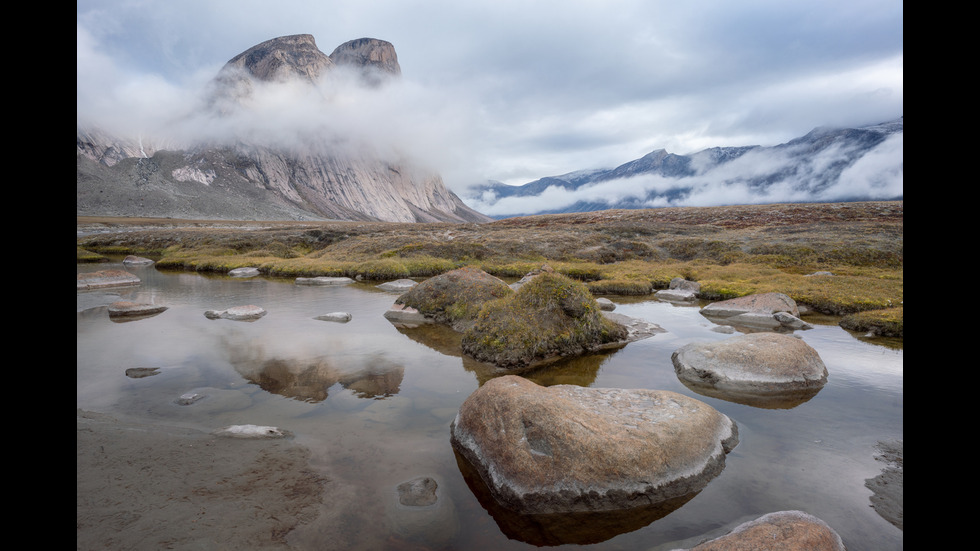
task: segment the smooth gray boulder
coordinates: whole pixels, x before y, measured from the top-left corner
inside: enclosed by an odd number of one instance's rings
[[[416,309],[404,304],[395,303],[382,315],[391,322],[397,325],[407,325],[412,326],[431,323],[437,323],[433,317],[426,316]]]
[[[827,382],[828,372],[818,353],[801,339],[793,336],[776,333],[763,332],[741,335],[715,342],[688,344],[673,352],[672,361],[678,378],[685,382],[710,387],[717,390],[744,393],[765,394],[821,388]]]
[[[668,289],[657,291],[654,296],[659,299],[674,302],[691,302],[696,301],[700,290],[700,283],[694,281],[690,281],[680,277],[675,277],[670,281]]]
[[[254,321],[266,315],[266,310],[256,305],[245,305],[230,308],[226,310],[207,310],[204,315],[210,319],[225,319],[239,321]]]
[[[385,291],[394,292],[405,292],[418,285],[418,282],[410,279],[399,279],[397,280],[383,283],[376,286],[376,287]]]
[[[297,277],[294,284],[301,285],[318,285],[322,286],[339,285],[346,285],[354,282],[353,279],[346,277],[335,277],[320,276],[311,278],[303,277]]]
[[[638,341],[667,331],[657,324],[638,318],[631,317],[626,315],[612,312],[603,311],[601,315],[621,325],[627,329],[627,334],[624,340],[621,342],[609,345],[608,348],[614,348],[624,343],[628,343]]]
[[[805,512],[793,510],[770,513],[751,521],[741,524],[725,535],[694,546],[688,549],[676,549],[672,551],[735,551],[742,550],[767,551],[846,551],[841,537],[826,522]]]
[[[272,426],[263,426],[248,424],[243,425],[233,425],[225,427],[214,432],[215,435],[236,438],[255,439],[286,438],[292,436],[291,432]]]
[[[738,444],[737,427],[728,417],[698,400],[671,391],[587,388],[571,385],[541,386],[516,375],[506,375],[486,382],[466,399],[451,425],[451,442],[456,452],[474,468],[500,506],[521,514],[539,514],[614,511],[645,507],[698,492],[724,468],[725,456]]]
[[[315,319],[323,321],[330,321],[334,322],[345,323],[351,320],[352,318],[351,314],[346,312],[332,312],[327,314],[321,315],[314,318]]]
[[[596,301],[602,311],[614,311],[616,307],[615,303],[610,300],[606,298],[597,298]]]
[[[771,330],[782,329],[811,329],[811,325],[799,319],[800,312],[795,301],[790,297],[782,293],[767,293],[755,294],[712,303],[701,309],[700,313],[710,320],[716,323],[751,329]]]
[[[150,259],[133,255],[128,255],[122,261],[124,265],[132,265],[137,266],[146,265],[150,265],[155,262],[151,259]]]
[[[697,294],[695,291],[680,289],[669,289],[665,290],[660,290],[655,293],[655,298],[672,302],[693,302],[697,300]]]
[[[141,283],[140,278],[129,272],[122,270],[102,270],[94,272],[77,273],[77,290],[96,289],[110,287],[135,286]]]
[[[241,267],[240,268],[236,268],[229,271],[227,275],[234,277],[240,277],[245,278],[258,276],[260,273],[257,267]]]

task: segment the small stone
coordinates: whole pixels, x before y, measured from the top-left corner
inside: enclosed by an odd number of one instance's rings
[[[210,319],[226,319],[238,321],[254,321],[267,314],[266,310],[258,306],[251,305],[233,307],[223,311],[213,310],[208,310],[203,314]]]
[[[260,274],[258,268],[252,267],[239,267],[241,268],[236,268],[228,272],[228,274],[233,277],[254,277]]]
[[[596,300],[599,306],[601,311],[611,311],[615,310],[616,306],[612,301],[606,298],[597,298]]]
[[[174,402],[180,405],[189,405],[194,403],[206,397],[206,395],[204,394],[194,392],[190,392],[182,395]]]
[[[157,367],[142,367],[138,368],[130,368],[126,369],[125,374],[126,376],[134,379],[147,377],[159,374],[161,368]]]
[[[261,426],[248,424],[246,425],[232,425],[219,430],[214,433],[218,435],[239,438],[252,438],[256,439],[273,438],[283,438],[289,436],[290,432],[271,426]]]
[[[131,255],[127,255],[123,260],[123,265],[149,265],[155,263],[152,259]]]
[[[311,278],[299,277],[295,279],[295,284],[300,285],[318,285],[322,286],[339,285],[346,285],[354,282],[353,279],[346,277],[332,277],[320,276]]]
[[[322,315],[313,318],[322,321],[330,321],[334,322],[345,323],[351,320],[352,318],[351,314],[346,312],[334,312]]]
[[[418,282],[410,279],[399,279],[394,281],[386,282],[376,286],[376,287],[385,291],[396,292],[404,292],[409,290],[418,285]]]

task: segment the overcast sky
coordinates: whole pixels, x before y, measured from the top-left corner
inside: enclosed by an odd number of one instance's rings
[[[402,69],[402,81],[383,96],[366,94],[348,103],[344,124],[378,133],[431,163],[454,190],[488,178],[516,185],[581,169],[613,167],[660,148],[683,155],[714,146],[775,145],[803,135],[817,126],[857,126],[891,120],[903,115],[903,2],[896,0],[824,0],[818,3],[780,0],[543,0],[367,0],[336,2],[317,0],[77,0],[77,106],[79,119],[149,135],[199,97],[207,81],[232,57],[267,39],[290,34],[312,34],[324,54],[349,40],[368,36],[393,43]],[[308,113],[277,117],[282,122],[311,119]]]

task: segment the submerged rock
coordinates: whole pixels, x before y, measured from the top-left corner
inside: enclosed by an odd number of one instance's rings
[[[159,374],[161,368],[157,367],[139,367],[137,368],[128,368],[125,370],[125,374],[127,377],[136,379],[141,378],[147,377]]]
[[[451,441],[455,450],[477,471],[496,501],[508,509],[523,514],[539,514],[611,511],[643,507],[697,493],[724,468],[725,455],[738,444],[737,427],[728,417],[702,402],[670,391],[586,388],[570,385],[540,386],[519,376],[507,375],[488,381],[466,399],[451,425]]]
[[[223,311],[209,310],[205,312],[205,316],[210,319],[226,319],[238,321],[254,321],[266,315],[266,310],[256,305],[246,305],[233,307]]]
[[[128,301],[115,301],[108,306],[108,313],[110,317],[124,317],[128,318],[145,317],[149,317],[163,312],[169,308],[165,306],[143,303],[139,303]]]
[[[344,285],[354,283],[353,279],[346,277],[333,277],[320,276],[311,278],[303,277],[297,277],[294,284],[301,285]]]
[[[781,511],[765,515],[755,520],[741,524],[726,535],[703,543],[686,550],[679,549],[674,551],[733,551],[742,550],[767,551],[844,551],[845,547],[838,533],[820,519],[801,511]]]
[[[140,278],[133,274],[122,270],[101,270],[96,272],[80,273],[77,274],[77,290],[94,289],[109,287],[130,286],[140,285],[141,281]]]
[[[183,394],[175,400],[175,403],[179,405],[190,405],[207,397],[207,395],[202,393],[194,392],[188,392]]]
[[[446,549],[456,548],[453,544],[461,529],[455,506],[451,498],[442,490],[436,478],[428,476],[420,476],[397,485],[395,492],[397,498],[389,502],[386,513],[395,539],[408,543],[404,548],[419,549],[423,548]]]
[[[128,255],[122,261],[124,265],[150,265],[155,262],[151,259],[132,255]]]
[[[398,485],[397,490],[399,498],[399,502],[401,505],[417,507],[431,505],[437,502],[437,497],[436,491],[438,487],[436,480],[430,477],[418,477]]]
[[[678,378],[683,381],[710,387],[717,390],[740,393],[775,394],[790,391],[819,389],[826,383],[828,372],[818,353],[801,339],[792,336],[775,333],[752,333],[710,343],[690,343],[673,352],[672,361]]]

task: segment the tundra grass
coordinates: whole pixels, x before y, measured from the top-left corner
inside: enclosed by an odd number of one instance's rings
[[[644,295],[667,287],[674,276],[701,283],[701,298],[718,300],[764,292],[782,292],[817,311],[838,316],[900,308],[887,316],[901,328],[903,280],[902,207],[900,201],[856,204],[779,205],[615,211],[507,219],[487,224],[328,223],[312,227],[281,226],[263,229],[171,227],[79,237],[76,247],[95,254],[114,255],[136,254],[155,258],[160,269],[224,272],[251,265],[266,274],[285,277],[343,276],[365,279],[426,278],[468,265],[501,278],[519,278],[546,263],[557,272],[584,284],[593,295]],[[812,275],[827,271],[834,275]]]

